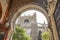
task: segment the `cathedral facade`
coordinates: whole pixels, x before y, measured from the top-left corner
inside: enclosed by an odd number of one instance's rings
[[[45,26],[49,24],[41,24],[42,26],[38,26],[39,23],[37,23],[37,21],[36,21],[36,13],[35,13],[31,16],[31,15],[28,15],[28,16],[20,16],[18,22],[17,22],[18,24],[17,25],[21,27],[26,29],[26,33],[32,37],[32,40],[39,40],[40,39],[43,40],[40,37],[41,34],[44,32],[49,30],[47,30],[48,26]],[[40,34],[40,33],[42,33]]]

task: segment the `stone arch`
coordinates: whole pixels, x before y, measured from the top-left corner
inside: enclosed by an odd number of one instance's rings
[[[19,17],[22,12],[33,9],[33,10],[37,10],[42,12],[46,17],[48,22],[49,22],[48,13],[41,7],[37,5],[33,4],[30,4],[26,5],[20,8],[15,14],[11,21],[11,28],[13,23],[13,26],[15,21],[16,21],[17,17]]]
[[[8,39],[13,35],[14,29],[14,25],[16,20],[20,15],[22,12],[26,11],[31,9],[40,11],[46,16],[48,23],[49,26],[50,20],[49,22],[48,13],[45,11],[46,10],[41,7],[37,5],[33,4],[29,4],[24,6],[20,8],[19,7],[19,11],[18,9],[17,11],[13,17],[11,21],[11,29],[8,34],[8,37],[10,37],[6,40],[10,40]]]

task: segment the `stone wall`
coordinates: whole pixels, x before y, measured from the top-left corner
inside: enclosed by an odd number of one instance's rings
[[[58,31],[59,40],[60,40],[60,0],[57,5],[55,6],[57,6],[56,9],[56,10],[54,14],[55,19],[56,23],[57,33]]]

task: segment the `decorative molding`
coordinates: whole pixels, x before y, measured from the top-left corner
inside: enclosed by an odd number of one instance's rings
[[[48,11],[48,16],[53,15],[53,13],[54,13],[57,2],[57,0],[48,0],[48,9],[47,7]]]

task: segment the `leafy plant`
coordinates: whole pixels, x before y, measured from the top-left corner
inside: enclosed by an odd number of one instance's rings
[[[49,40],[50,38],[49,32],[45,31],[47,32],[45,32],[41,34],[42,36],[42,40]]]
[[[12,40],[31,40],[31,37],[30,36],[26,34],[25,29],[17,26],[15,29],[17,30],[14,32]]]

